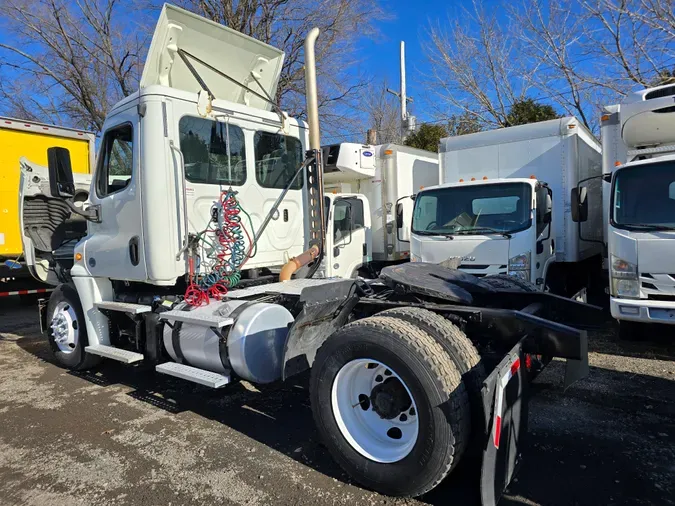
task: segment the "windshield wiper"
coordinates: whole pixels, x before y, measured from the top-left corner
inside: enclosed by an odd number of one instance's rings
[[[479,226],[481,227],[476,227],[468,229],[464,229],[455,233],[469,233],[466,235],[472,235],[471,232],[482,231],[487,231],[490,233],[502,235],[504,237],[509,239],[513,236],[510,233],[503,231],[484,226]]]
[[[675,227],[666,225],[643,224],[641,223],[628,223],[623,226],[629,227],[640,228],[644,230],[658,231],[675,230]]]
[[[448,232],[443,232],[423,231],[414,231],[412,232],[419,235],[430,236],[442,236],[450,239],[454,239],[453,234]]]

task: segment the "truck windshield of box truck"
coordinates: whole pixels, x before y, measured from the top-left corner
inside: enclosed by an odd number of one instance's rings
[[[496,233],[501,234],[513,233],[531,228],[531,185],[524,183],[499,183],[448,187],[428,190],[420,193],[416,200],[412,226],[413,233],[424,235],[472,235]]]
[[[675,160],[651,165],[643,165],[629,166],[618,170],[615,175],[612,194],[612,225],[617,228],[636,231],[665,230],[675,230]]]

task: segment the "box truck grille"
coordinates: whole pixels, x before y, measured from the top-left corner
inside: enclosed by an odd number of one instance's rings
[[[642,273],[640,276],[641,287],[643,292],[649,299],[657,300],[675,300],[675,274],[666,274]],[[661,299],[657,297],[666,297],[665,299]]]
[[[507,273],[507,265],[485,265],[481,264],[477,265],[471,264],[460,264],[459,269],[469,274],[471,274],[477,277],[483,277],[488,275],[505,274]]]
[[[647,298],[650,300],[669,302],[675,302],[675,295],[667,295],[649,294]]]
[[[645,94],[645,100],[649,100],[659,98],[675,95],[675,85],[673,86],[669,86],[656,90],[650,92]]]

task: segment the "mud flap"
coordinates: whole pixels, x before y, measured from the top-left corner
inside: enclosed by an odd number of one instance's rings
[[[528,413],[528,373],[526,365],[526,356],[522,349],[521,340],[504,358],[483,383],[482,393],[487,430],[482,462],[481,477],[481,501],[483,506],[495,506],[500,499],[502,494],[513,478],[521,460],[521,452],[527,431]]]

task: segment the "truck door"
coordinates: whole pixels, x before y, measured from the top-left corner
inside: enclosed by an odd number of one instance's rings
[[[92,276],[116,279],[145,281],[147,277],[145,261],[142,222],[141,198],[142,194],[139,173],[139,157],[140,121],[135,107],[114,115],[113,122],[106,126],[101,142],[101,146],[89,199],[92,204],[100,207],[101,223],[89,222],[89,235],[85,248],[85,259],[87,267]]]
[[[327,249],[328,272],[330,276],[347,278],[354,277],[361,266],[368,262],[371,254],[369,237],[370,231],[370,214],[367,200],[361,196],[337,197],[333,202],[329,215],[329,224],[327,232],[329,239],[326,243],[332,247]]]
[[[534,254],[533,271],[533,275],[532,280],[543,288],[544,280],[547,270],[549,264],[555,260],[555,243],[552,233],[552,193],[551,189],[543,185],[537,186],[536,195],[536,246]]]

